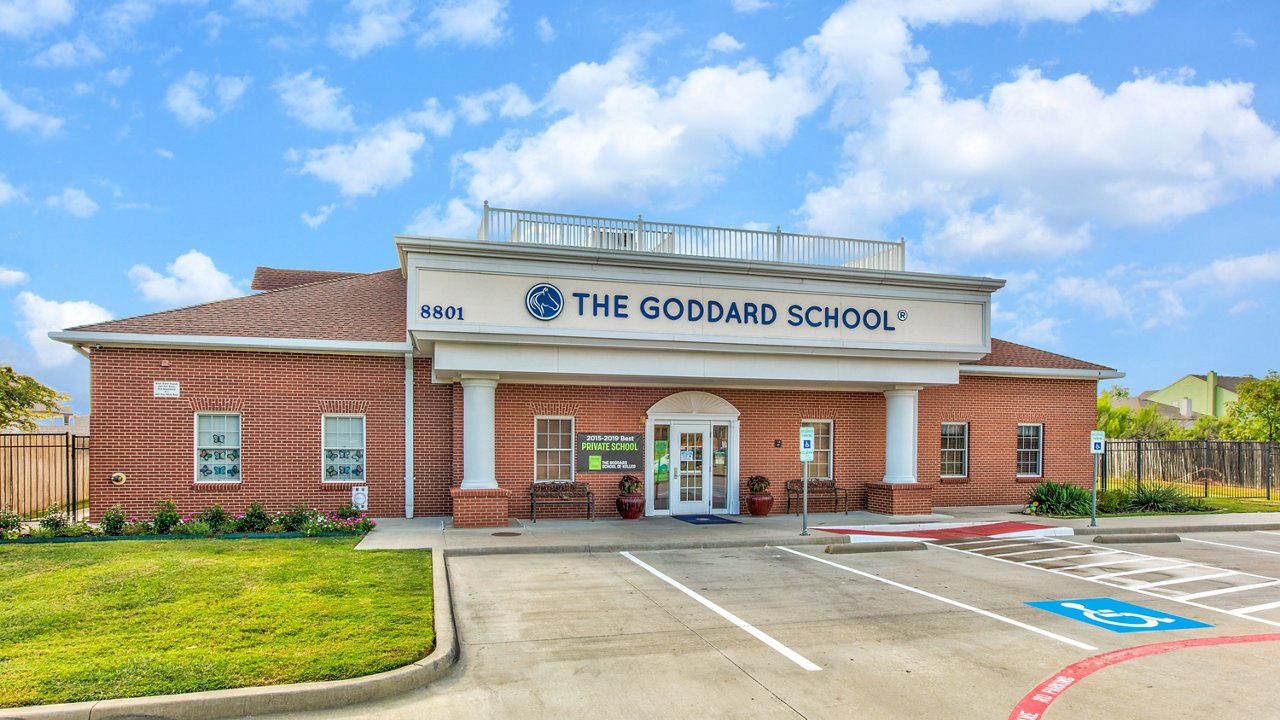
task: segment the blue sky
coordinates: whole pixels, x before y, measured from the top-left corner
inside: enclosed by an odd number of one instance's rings
[[[245,293],[255,265],[369,271],[396,266],[392,235],[402,231],[473,237],[481,205],[733,226],[758,225],[852,237],[907,239],[911,269],[1007,278],[994,310],[995,336],[1118,367],[1134,390],[1161,386],[1188,372],[1263,373],[1276,366],[1280,269],[1280,134],[1280,3],[1182,0],[855,0],[847,3],[723,0],[690,3],[353,0],[349,2],[213,0],[0,0],[0,360],[71,394],[82,411],[87,401],[87,363],[44,335],[65,326],[150,312]]]

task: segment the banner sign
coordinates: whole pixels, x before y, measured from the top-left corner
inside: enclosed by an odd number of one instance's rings
[[[644,465],[643,454],[644,448],[643,433],[577,433],[576,459],[576,468],[577,472],[624,472],[641,471]]]

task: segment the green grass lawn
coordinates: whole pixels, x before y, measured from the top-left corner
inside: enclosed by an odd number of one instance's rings
[[[434,648],[431,559],[428,551],[353,551],[358,537],[274,540],[212,540],[104,542],[0,546],[0,707],[162,694],[355,677],[400,667],[424,656]]]
[[[1240,498],[1226,498],[1213,497],[1204,499],[1205,505],[1220,512],[1238,513],[1247,512],[1280,512],[1280,499],[1267,500],[1259,498],[1250,499]]]

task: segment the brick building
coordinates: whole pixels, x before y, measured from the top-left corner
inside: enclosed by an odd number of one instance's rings
[[[368,488],[369,510],[376,516],[453,515],[456,525],[500,525],[528,514],[530,482],[572,479],[592,485],[600,513],[608,516],[622,473],[644,477],[646,514],[738,513],[749,475],[769,475],[777,496],[785,480],[800,477],[798,429],[813,428],[815,448],[810,473],[848,489],[853,505],[887,513],[923,512],[934,506],[1022,502],[1029,484],[1048,479],[1086,484],[1091,476],[1087,437],[1095,422],[1096,382],[1121,375],[1109,368],[990,337],[990,299],[1002,280],[905,272],[902,244],[486,209],[477,241],[397,236],[400,268],[371,274],[258,268],[252,295],[52,333],[89,355],[94,429],[90,494],[95,517],[113,504],[146,515],[158,499],[171,498],[186,512],[217,503],[235,511],[257,500],[274,510],[301,504],[330,509],[350,499],[353,485]]]

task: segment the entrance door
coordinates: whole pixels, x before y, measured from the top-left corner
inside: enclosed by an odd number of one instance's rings
[[[671,428],[672,447],[675,451],[670,461],[672,487],[671,514],[708,514],[711,509],[711,490],[712,464],[708,461],[711,455],[709,445],[710,427],[706,424],[687,425],[673,424]]]

